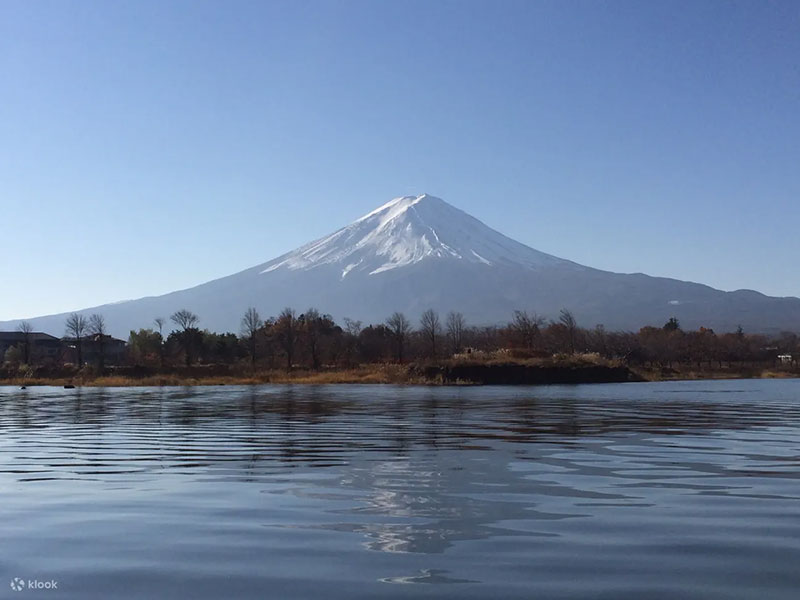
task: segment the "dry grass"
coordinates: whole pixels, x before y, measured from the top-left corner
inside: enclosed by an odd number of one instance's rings
[[[763,378],[776,379],[781,379],[798,378],[800,374],[796,372],[788,371],[780,370],[782,371],[764,370],[759,377]]]
[[[69,385],[93,387],[121,387],[198,386],[280,384],[296,383],[301,384],[429,384],[433,382],[410,376],[406,365],[368,365],[352,369],[317,371],[297,370],[290,372],[276,370],[237,375],[225,376],[190,377],[179,375],[158,375],[142,377],[110,376],[77,376],[69,378],[40,378],[22,377],[0,380],[0,385],[27,386],[60,386]]]
[[[478,352],[455,355],[453,358],[431,364],[460,365],[480,364],[485,365],[505,365],[512,364],[541,367],[557,366],[563,367],[606,366],[610,367],[623,366],[623,362],[607,359],[596,353],[559,354],[545,357],[525,357],[513,356],[506,351],[488,352]]]
[[[675,369],[665,370],[656,368],[638,367],[631,369],[638,375],[648,381],[710,380],[739,379],[784,379],[800,377],[800,372],[785,370],[775,370],[756,368],[724,369],[697,369],[683,366]]]

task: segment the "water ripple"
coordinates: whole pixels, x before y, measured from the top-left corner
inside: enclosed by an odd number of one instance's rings
[[[379,386],[288,386],[108,389],[0,388],[0,540],[0,577],[58,578],[59,598],[222,597],[407,597],[431,588],[452,597],[557,598],[793,598],[800,584],[796,566],[800,560],[800,384],[795,381],[737,381],[512,388],[439,388]]]

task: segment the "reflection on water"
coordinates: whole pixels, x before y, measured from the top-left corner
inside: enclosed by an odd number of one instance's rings
[[[58,578],[58,597],[403,597],[431,590],[454,597],[673,598],[793,597],[800,582],[796,567],[800,554],[800,438],[798,381],[740,381],[513,388],[438,388],[378,386],[285,386],[135,389],[0,389],[0,540],[0,577]]]
[[[410,576],[392,577],[383,578],[380,581],[387,583],[402,584],[421,584],[444,583],[478,583],[474,581],[466,579],[457,579],[451,578],[446,575],[446,571],[435,569],[422,569],[419,575]]]

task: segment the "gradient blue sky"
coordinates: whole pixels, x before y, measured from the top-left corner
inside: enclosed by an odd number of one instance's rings
[[[0,320],[33,316],[181,289],[258,264],[344,225],[395,196],[427,192],[441,197],[504,233],[538,249],[595,267],[622,272],[641,272],[702,282],[724,289],[751,288],[775,295],[800,295],[800,2],[470,2],[466,1],[116,2],[3,0],[0,4],[0,209],[2,238]]]

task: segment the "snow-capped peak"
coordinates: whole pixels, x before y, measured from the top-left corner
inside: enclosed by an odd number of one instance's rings
[[[399,215],[410,207],[428,196],[426,193],[420,196],[406,196],[395,198],[383,205],[361,217],[353,223],[357,223],[368,219],[371,217],[380,213],[387,213],[393,217]]]
[[[328,265],[339,269],[342,280],[353,272],[373,275],[426,260],[460,260],[487,267],[498,264],[537,268],[553,264],[572,264],[555,257],[537,251],[513,240],[490,228],[468,214],[429,194],[415,196],[403,196],[392,200],[330,235],[301,247],[266,264],[261,272],[266,273],[281,269],[296,270],[308,270]]]

